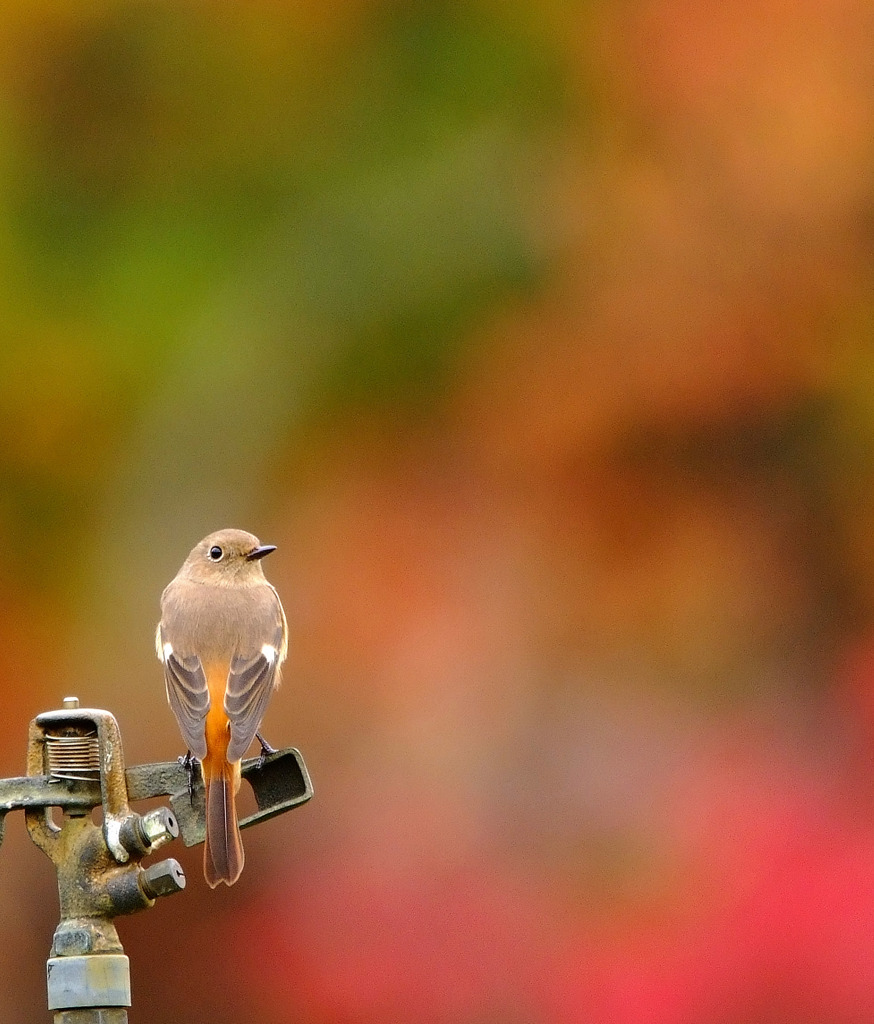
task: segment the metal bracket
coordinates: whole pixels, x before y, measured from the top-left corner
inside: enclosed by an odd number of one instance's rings
[[[124,772],[128,803],[168,795],[179,826],[180,836],[187,847],[204,842],[205,833],[203,784],[199,764],[193,763],[195,775],[193,788],[189,791],[189,773],[179,760],[132,766]],[[242,778],[252,787],[258,811],[240,820],[239,827],[245,829],[306,803],[313,797],[313,786],[302,755],[296,748],[290,747],[275,751],[262,758],[245,759],[242,763]],[[0,779],[0,845],[4,834],[5,814],[14,809],[35,810],[56,807],[62,809],[96,807],[102,803],[102,787],[99,781],[61,780],[46,774]]]
[[[200,766],[195,760],[190,770],[179,761],[134,766],[127,771],[128,794],[131,801],[168,795],[179,826],[181,838],[187,847],[197,845],[205,840],[205,794]],[[240,820],[239,828],[246,829],[308,802],[314,794],[311,779],[300,752],[294,748],[284,748],[260,757],[242,761],[242,778],[252,787],[258,811]],[[189,770],[193,771],[193,785],[189,789]]]

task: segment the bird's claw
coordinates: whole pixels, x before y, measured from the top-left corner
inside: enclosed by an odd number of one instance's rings
[[[263,767],[269,754],[276,753],[276,748],[272,747],[261,735],[262,734],[256,732],[256,736],[261,748],[261,752],[256,767],[260,769]]]
[[[184,756],[180,756],[177,760],[186,771],[187,775],[187,787],[190,804],[192,807],[194,803],[195,779],[195,767],[197,760],[192,754],[190,748]]]

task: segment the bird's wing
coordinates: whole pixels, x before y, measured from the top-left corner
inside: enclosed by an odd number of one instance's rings
[[[258,648],[237,654],[231,661],[224,702],[224,706],[231,723],[231,737],[226,756],[230,762],[239,760],[252,742],[258,730],[270,696],[278,680],[278,670],[285,652],[285,622],[279,605],[279,622],[274,615],[274,629],[268,634],[269,639]]]
[[[188,747],[193,755],[202,760],[206,755],[206,745],[204,724],[210,701],[205,673],[199,657],[194,654],[180,656],[173,649],[171,644],[165,641],[159,625],[157,643],[158,653],[163,663],[167,697]]]

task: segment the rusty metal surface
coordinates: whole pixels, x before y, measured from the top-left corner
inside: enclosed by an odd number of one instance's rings
[[[9,778],[0,780],[0,815],[14,809],[33,808],[48,806],[62,807],[93,807],[101,804],[101,790],[99,782],[64,782],[53,779],[47,775],[30,776]]]
[[[130,971],[113,919],[152,906],[157,896],[181,890],[184,880],[174,888],[150,886],[139,860],[151,850],[150,833],[164,841],[178,832],[174,817],[166,810],[144,826],[144,818],[130,809],[120,734],[114,716],[98,709],[80,709],[70,700],[62,710],[39,715],[30,723],[27,756],[27,779],[6,780],[0,795],[2,809],[23,808],[27,830],[35,844],[53,861],[57,875],[60,915],[47,965],[48,1004],[58,1020],[71,1024],[92,1021],[123,1023],[127,1018],[123,1008],[130,1005]],[[104,819],[99,826],[92,821],[91,808],[101,805]],[[62,813],[58,823],[55,816],[59,807]]]
[[[293,747],[271,752],[264,757],[245,760],[242,765],[242,777],[253,789],[258,811],[240,820],[240,828],[244,829],[281,814],[310,800],[313,795],[313,787],[307,768],[299,751]]]
[[[307,802],[313,795],[312,783],[301,755],[295,748],[286,748],[267,755],[262,766],[259,757],[243,761],[242,776],[253,788],[258,811],[240,821],[241,829],[247,828]],[[196,845],[204,840],[204,792],[199,765],[195,765],[195,779],[191,794],[188,788],[188,772],[178,761],[133,766],[126,770],[127,798],[129,802],[163,796],[170,797],[185,846]],[[43,809],[54,807],[63,809],[94,808],[103,802],[100,782],[57,780],[48,775],[36,774],[0,780],[0,844],[3,838],[4,819],[7,812],[18,809]]]
[[[124,1008],[83,1008],[55,1011],[53,1024],[128,1024],[128,1015]]]
[[[126,1024],[129,999],[129,971],[113,918],[151,907],[157,898],[183,890],[186,881],[180,865],[171,858],[143,867],[139,861],[179,835],[188,847],[204,841],[204,787],[200,763],[163,762],[125,768],[118,724],[110,713],[96,709],[79,709],[74,698],[67,698],[62,710],[41,714],[29,724],[26,776],[0,780],[0,844],[8,811],[23,809],[26,827],[34,843],[54,862],[57,875],[61,918],[54,935],[48,967],[49,1002],[56,1024]],[[313,794],[312,784],[301,754],[292,747],[242,762],[242,776],[252,788],[258,810],[239,822],[245,829],[309,801]],[[167,796],[173,809],[155,808],[142,815],[131,810],[131,802]],[[103,822],[95,825],[90,811],[101,805]]]
[[[284,748],[261,758],[246,759],[242,763],[242,779],[252,787],[258,811],[240,820],[239,827],[245,829],[306,803],[313,795],[312,782],[300,752],[294,748]],[[181,838],[186,846],[198,845],[205,839],[205,793],[199,764],[194,762],[193,786],[189,789],[188,770],[178,761],[137,766],[128,770],[129,790],[131,800],[168,795],[179,825]]]
[[[89,736],[95,729],[99,751],[99,769],[101,796],[104,818],[102,827],[107,846],[118,863],[126,863],[130,855],[119,840],[120,828],[131,815],[128,799],[126,776],[120,732],[115,718],[107,711],[90,708],[66,707],[61,710],[40,714],[31,722],[27,766],[29,776],[50,773],[50,765],[47,748],[48,735]]]

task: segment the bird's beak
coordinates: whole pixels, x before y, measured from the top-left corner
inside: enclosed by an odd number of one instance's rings
[[[245,556],[248,561],[259,560],[277,549],[275,545],[262,545],[253,549]]]

